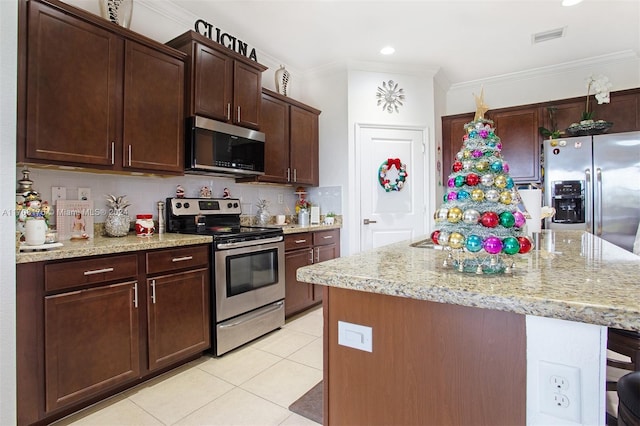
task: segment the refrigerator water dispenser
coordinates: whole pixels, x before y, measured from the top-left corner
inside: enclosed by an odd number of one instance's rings
[[[555,181],[552,186],[553,190],[552,200],[556,213],[552,220],[554,223],[564,223],[568,224],[575,223],[585,223],[585,208],[583,186],[584,188],[584,181]]]

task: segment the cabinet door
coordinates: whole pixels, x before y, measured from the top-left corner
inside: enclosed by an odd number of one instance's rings
[[[137,284],[133,281],[81,291],[72,292],[46,297],[44,302],[45,316],[44,326],[46,411],[48,412],[91,397],[116,386],[139,377],[139,322],[137,304]]]
[[[233,108],[232,114],[234,123],[244,127],[258,129],[260,125],[260,116],[262,76],[261,71],[248,65],[238,61],[234,61]]]
[[[289,106],[285,102],[263,93],[261,107],[261,126],[260,130],[265,134],[265,175],[259,177],[258,180],[279,183],[288,183],[288,171],[290,162],[289,157]]]
[[[191,95],[190,115],[200,115],[220,121],[229,121],[231,117],[231,108],[233,84],[233,60],[224,54],[201,44],[197,43],[195,47],[194,71],[192,77],[194,82]]]
[[[613,123],[613,126],[609,129],[608,133],[618,133],[636,131],[640,129],[640,93],[627,93],[623,94],[611,94],[610,103],[598,105],[594,99],[592,104],[594,113],[592,117],[596,120],[605,120]]]
[[[549,107],[556,109],[553,114],[556,124],[556,129],[562,132],[564,137],[571,136],[566,133],[566,130],[571,124],[579,122],[582,114],[585,110],[585,102],[569,102],[567,103],[555,103]],[[548,107],[542,108],[542,113],[544,118],[544,122],[543,126],[549,130],[553,130],[553,125]]]
[[[496,132],[502,143],[502,157],[510,166],[510,175],[515,182],[538,182],[540,178],[540,151],[541,137],[538,130],[540,119],[540,108],[532,108],[502,111],[492,114],[491,118],[494,122]]]
[[[291,181],[294,183],[316,186],[319,184],[318,164],[318,115],[293,105],[290,108],[290,156],[292,173],[293,175]]]
[[[311,284],[298,281],[296,277],[296,272],[298,268],[312,264],[312,257],[313,253],[311,249],[303,249],[285,253],[285,284],[286,288],[285,295],[285,316],[290,316],[303,310],[314,304],[313,284]]]
[[[124,125],[123,138],[124,162],[123,167],[137,169],[182,173],[184,165],[184,62],[134,42],[126,41],[124,92]]]
[[[443,158],[442,165],[442,179],[446,186],[446,184],[448,177],[452,170],[452,166],[456,155],[459,152],[463,145],[463,137],[465,133],[464,125],[472,121],[474,117],[473,113],[460,116],[444,117],[442,121],[442,131],[443,135],[442,148],[442,154]]]
[[[210,347],[210,305],[209,294],[210,282],[208,268],[194,271],[162,276],[147,280],[148,311],[149,369],[154,370],[179,361],[189,356],[203,351]]]
[[[122,40],[109,32],[36,2],[28,2],[29,13],[28,56],[27,63],[26,140],[25,153],[26,159],[41,162],[64,164],[83,164],[112,167],[114,144],[120,131],[117,119],[120,108],[121,73]]]

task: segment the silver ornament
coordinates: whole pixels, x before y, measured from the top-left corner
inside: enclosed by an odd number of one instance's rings
[[[481,215],[480,215],[479,211],[478,211],[474,209],[469,209],[464,211],[462,219],[465,224],[477,224],[480,219]]]
[[[481,184],[488,187],[489,186],[493,185],[494,179],[494,175],[489,173],[481,176]]]
[[[492,202],[496,202],[500,199],[500,195],[498,191],[496,190],[489,190],[485,192],[485,199]]]

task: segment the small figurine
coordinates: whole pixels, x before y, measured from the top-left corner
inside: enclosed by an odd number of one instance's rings
[[[206,186],[203,186],[200,190],[200,198],[211,198],[212,194],[212,192],[210,188]]]
[[[231,198],[231,193],[229,189],[228,188],[224,188],[223,193],[223,198],[226,199]]]
[[[178,184],[176,188],[176,197],[179,198],[184,198],[185,194],[185,192],[184,188],[180,185]]]

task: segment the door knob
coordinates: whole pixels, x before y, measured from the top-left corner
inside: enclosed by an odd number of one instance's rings
[[[363,223],[366,225],[373,223],[377,223],[378,222],[374,220],[364,219]]]

